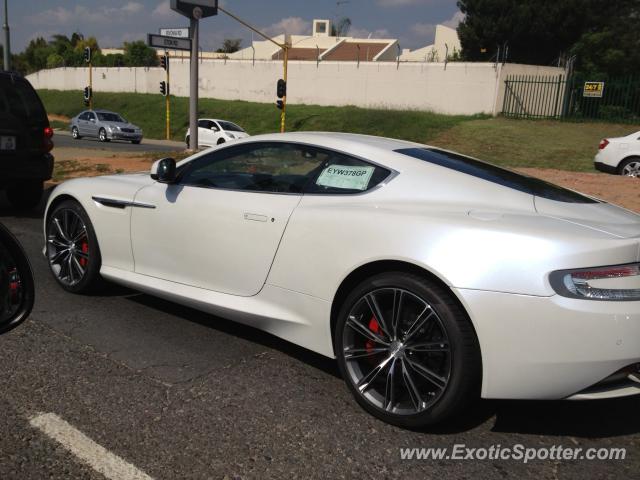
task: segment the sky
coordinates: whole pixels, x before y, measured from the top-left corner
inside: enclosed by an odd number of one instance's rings
[[[398,38],[402,48],[418,48],[432,43],[436,24],[441,23],[455,28],[462,17],[454,0],[351,0],[347,2],[332,0],[224,0],[220,3],[228,10],[271,35],[284,34],[311,34],[311,23],[314,18],[335,20],[336,18],[349,17],[352,22],[351,36],[387,38]],[[101,47],[119,47],[126,41],[146,39],[146,33],[158,33],[158,28],[188,26],[188,20],[170,9],[168,0],[8,0],[12,52],[21,52],[31,39],[41,36],[46,38],[59,33],[70,36],[73,32],[96,37]],[[243,38],[242,47],[250,46],[252,37],[251,32],[224,14],[201,20],[201,45],[206,51],[220,47],[224,38]]]

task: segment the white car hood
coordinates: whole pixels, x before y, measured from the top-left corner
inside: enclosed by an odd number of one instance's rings
[[[539,214],[568,222],[612,235],[619,238],[627,238],[640,237],[640,215],[620,207],[603,202],[599,203],[567,203],[535,197],[535,208]]]

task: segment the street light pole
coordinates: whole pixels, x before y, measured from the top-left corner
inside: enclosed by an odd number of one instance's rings
[[[10,31],[8,17],[8,0],[4,0],[4,21],[3,25],[4,35],[4,70],[6,71],[10,70]]]

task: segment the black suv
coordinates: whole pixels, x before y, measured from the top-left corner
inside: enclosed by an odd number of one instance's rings
[[[0,72],[0,189],[4,189],[11,204],[17,208],[31,208],[39,204],[43,191],[43,183],[52,177],[53,157],[50,152],[53,148],[52,138],[53,134],[42,102],[29,82],[18,74],[9,72]]]

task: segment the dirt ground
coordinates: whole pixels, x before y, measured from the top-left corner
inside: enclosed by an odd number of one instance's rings
[[[594,172],[590,173],[566,171],[550,169],[520,168],[518,171],[570,189],[582,192],[640,213],[640,179]],[[61,181],[69,178],[119,173],[139,172],[148,170],[154,159],[137,156],[115,155],[111,153],[110,155],[78,156],[61,161],[57,170],[56,181]]]

